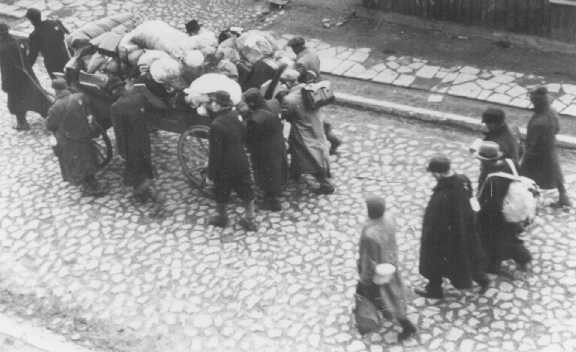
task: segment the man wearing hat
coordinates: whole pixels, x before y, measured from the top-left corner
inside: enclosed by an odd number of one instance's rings
[[[559,131],[559,123],[557,113],[551,106],[551,102],[546,87],[539,87],[530,93],[530,99],[533,105],[533,114],[527,126],[527,134],[525,144],[525,154],[522,161],[520,171],[521,174],[532,179],[538,184],[541,189],[558,189],[559,200],[551,205],[554,207],[570,207],[572,204],[568,196],[564,183],[564,179],[555,145],[556,145],[556,135]]]
[[[69,91],[64,78],[58,78],[52,81],[52,86],[56,94],[56,100],[49,110],[45,127],[55,135],[57,142],[55,149],[60,165],[63,180],[76,185],[81,185],[83,196],[100,196],[104,194],[97,181],[95,175],[98,170],[98,162],[96,148],[91,140],[101,134],[102,130],[99,125],[95,122],[90,109],[88,99],[81,93],[73,93]]]
[[[34,111],[45,117],[50,106],[50,102],[34,73],[31,66],[25,58],[25,44],[17,40],[10,34],[8,25],[4,23],[0,23],[0,66],[2,90],[7,94],[7,105],[9,113],[15,115],[17,123],[14,128],[18,131],[23,131],[31,129],[26,118],[27,111]]]
[[[517,166],[519,161],[519,153],[520,147],[517,138],[512,134],[508,125],[505,120],[505,114],[503,110],[498,108],[487,108],[482,115],[482,121],[486,128],[486,132],[484,132],[484,141],[492,141],[498,144],[499,148],[503,155],[503,157],[512,160]],[[487,172],[482,162],[478,184],[481,185],[485,180]]]
[[[513,258],[519,270],[525,271],[532,258],[530,253],[518,235],[524,231],[520,225],[507,222],[502,212],[504,200],[508,192],[511,180],[503,177],[492,176],[487,178],[480,186],[478,197],[480,208],[478,215],[478,223],[481,243],[488,258],[488,264],[487,273],[500,273],[501,261]],[[513,174],[510,164],[514,165],[511,160],[507,161],[497,142],[484,141],[480,146],[476,156],[482,163],[487,175],[498,172]]]
[[[217,91],[209,94],[210,99],[207,108],[212,119],[209,132],[209,153],[208,176],[214,183],[214,197],[217,203],[216,214],[209,219],[209,224],[218,227],[226,227],[229,222],[226,208],[230,200],[231,191],[235,191],[244,204],[246,213],[239,223],[247,231],[256,231],[257,227],[254,221],[254,182],[246,148],[246,130],[241,120],[239,113],[234,109],[234,105],[229,94],[224,91]]]
[[[299,73],[299,81],[305,83],[316,82],[320,80],[320,60],[318,55],[306,47],[306,43],[304,37],[294,37],[288,41],[287,46],[291,47],[291,48],[296,55],[296,69]],[[330,155],[337,154],[337,150],[343,142],[334,134],[331,123],[324,121],[323,125],[324,131],[328,140],[330,143],[330,149],[329,151]]]
[[[35,28],[29,36],[30,46],[30,50],[28,60],[32,66],[35,62],[39,53],[43,54],[45,67],[51,78],[54,78],[54,72],[63,72],[64,67],[70,58],[69,53],[64,40],[65,35],[69,33],[60,20],[46,20],[42,21],[42,16],[40,10],[33,8],[29,8],[26,13],[26,17]]]
[[[396,241],[396,226],[393,218],[386,213],[386,204],[383,198],[375,196],[370,196],[366,200],[368,219],[362,230],[359,247],[359,257],[358,261],[359,281],[355,293],[368,299],[374,303],[386,318],[398,321],[402,328],[401,333],[397,336],[400,341],[404,340],[415,334],[417,328],[407,319],[405,288],[398,270],[398,249]]]
[[[437,181],[425,211],[422,228],[419,267],[420,274],[429,280],[424,290],[415,290],[417,294],[425,297],[438,299],[443,298],[442,277],[448,278],[456,289],[467,289],[472,287],[472,280],[480,285],[482,294],[488,288],[489,282],[483,270],[483,252],[476,233],[474,212],[471,206],[470,200],[473,196],[472,187],[470,181],[466,176],[452,172],[450,160],[444,156],[436,156],[429,161],[427,169]]]

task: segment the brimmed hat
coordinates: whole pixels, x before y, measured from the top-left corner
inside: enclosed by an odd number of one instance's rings
[[[302,37],[293,37],[295,38],[291,38],[287,43],[287,46],[291,47],[295,47],[304,46],[305,44],[305,39]]]
[[[441,173],[445,173],[449,171],[450,170],[451,160],[444,156],[439,156],[433,157],[429,162],[426,170],[429,172]]]
[[[503,110],[498,108],[487,108],[482,114],[482,122],[485,123],[500,123],[504,122],[505,118],[505,114]]]
[[[27,18],[31,21],[40,21],[41,19],[41,11],[35,8],[29,8],[26,13],[25,16]]]
[[[385,211],[386,206],[386,202],[385,201],[382,197],[376,196],[371,196],[365,199],[368,215],[370,219],[378,219],[382,217]]]
[[[480,145],[477,152],[474,154],[477,159],[488,161],[501,159],[503,155],[499,145],[495,142],[491,141],[483,141]]]
[[[381,285],[389,283],[396,271],[396,267],[394,265],[387,263],[382,263],[376,265],[374,270],[373,283],[377,285]]]
[[[539,96],[547,95],[548,94],[548,90],[545,86],[541,86],[536,88],[530,92],[530,95]]]

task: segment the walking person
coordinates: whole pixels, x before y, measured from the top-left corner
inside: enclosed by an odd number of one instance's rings
[[[362,230],[359,246],[359,255],[358,264],[359,280],[356,290],[357,294],[370,300],[381,312],[385,318],[396,321],[401,325],[402,329],[398,336],[399,341],[407,339],[416,333],[416,328],[407,317],[407,305],[404,285],[400,276],[398,266],[398,249],[396,241],[396,227],[394,219],[386,212],[386,204],[383,198],[373,196],[366,199],[368,219]]]
[[[429,280],[424,290],[417,289],[415,292],[423,297],[439,299],[443,298],[442,278],[448,278],[456,289],[467,289],[472,287],[472,280],[480,285],[482,294],[488,287],[489,281],[483,270],[483,252],[478,238],[474,212],[469,201],[473,196],[470,180],[464,175],[454,173],[451,169],[451,161],[443,155],[430,159],[427,169],[437,181],[425,211],[422,229],[419,266],[420,274]]]
[[[501,261],[513,258],[519,270],[526,271],[532,257],[530,253],[519,236],[523,232],[523,228],[520,224],[507,222],[503,213],[503,204],[511,182],[508,178],[493,176],[488,178],[481,184],[478,195],[480,210],[478,214],[478,220],[480,239],[488,259],[487,273],[500,273]],[[515,166],[511,159],[506,159],[498,144],[491,141],[486,141],[481,144],[476,156],[480,160],[487,175],[498,172],[513,174]]]
[[[29,37],[30,45],[30,51],[28,59],[31,66],[34,64],[39,53],[43,56],[46,70],[51,78],[54,79],[54,72],[64,72],[64,68],[70,57],[69,53],[64,40],[65,35],[69,33],[60,20],[42,20],[42,16],[40,10],[33,8],[29,8],[26,13],[26,17],[32,24],[35,27]]]
[[[68,90],[65,80],[58,78],[51,83],[56,95],[56,100],[49,110],[45,127],[55,135],[58,144],[54,148],[59,161],[63,180],[81,186],[83,195],[96,197],[105,195],[97,181],[95,175],[98,170],[97,150],[91,140],[101,134],[102,128],[95,122],[91,112],[88,99],[81,93],[74,93]]]
[[[503,158],[509,159],[517,166],[519,166],[520,147],[517,138],[512,133],[508,125],[505,120],[505,114],[503,110],[498,108],[487,108],[482,115],[482,121],[486,128],[486,132],[484,132],[484,141],[492,141],[498,144],[500,150]],[[486,178],[487,172],[485,163],[482,163],[478,185],[480,186]]]
[[[209,153],[208,176],[214,183],[214,197],[217,203],[216,214],[209,219],[209,224],[218,227],[226,227],[229,222],[226,208],[230,200],[231,190],[235,191],[244,203],[245,209],[244,217],[240,221],[240,225],[247,231],[256,231],[257,227],[254,221],[254,183],[248,155],[246,151],[246,129],[240,119],[240,115],[234,108],[229,94],[223,90],[209,94],[210,100],[207,109],[212,119],[209,132]]]
[[[286,70],[283,74],[283,81],[290,90],[287,94],[280,94],[279,96],[282,102],[283,112],[283,118],[290,122],[291,126],[289,141],[289,150],[291,158],[290,172],[293,178],[297,179],[303,174],[309,174],[315,177],[320,186],[312,191],[318,194],[332,194],[335,190],[334,186],[328,181],[330,174],[328,143],[323,128],[323,120],[320,111],[307,108],[304,103],[301,84],[297,84],[298,72],[291,70]]]
[[[18,131],[30,130],[30,126],[27,121],[26,117],[27,111],[33,111],[39,113],[42,117],[46,117],[50,106],[50,102],[42,88],[33,71],[31,66],[26,59],[24,43],[17,40],[10,34],[8,25],[0,22],[0,69],[2,80],[2,89],[7,95],[7,105],[9,113],[16,116],[16,120],[17,124],[14,128]]]
[[[533,105],[533,114],[527,126],[527,133],[525,145],[525,154],[522,161],[520,171],[522,175],[532,179],[538,184],[541,189],[557,189],[559,196],[558,201],[550,205],[554,207],[571,207],[572,203],[569,198],[564,183],[564,179],[555,145],[556,143],[556,135],[559,131],[559,123],[557,113],[551,106],[551,101],[546,87],[539,87],[530,93],[530,99]]]
[[[296,69],[299,73],[299,82],[308,83],[316,82],[320,80],[320,60],[318,55],[309,49],[306,45],[305,39],[302,37],[296,37],[289,40],[287,44],[292,49],[296,56]],[[342,142],[333,132],[331,123],[324,121],[323,126],[326,136],[330,144],[329,154],[333,155],[337,154],[337,149],[341,146]]]
[[[281,205],[279,199],[283,186],[286,182],[287,170],[287,160],[282,123],[278,115],[271,110],[263,96],[258,89],[252,88],[244,93],[244,102],[250,107],[246,117],[247,125],[247,143],[251,158],[257,186],[264,192],[264,196],[261,208],[265,210],[277,211],[281,211]]]

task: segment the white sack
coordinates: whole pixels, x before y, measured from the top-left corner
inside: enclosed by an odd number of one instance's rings
[[[224,91],[228,92],[234,105],[239,104],[242,100],[242,91],[240,85],[233,80],[222,74],[214,73],[208,73],[199,77],[190,84],[189,88],[185,90],[186,94],[191,97],[197,97],[218,91]]]
[[[138,59],[137,64],[138,66],[142,66],[144,65],[150,67],[154,61],[161,59],[172,59],[171,56],[166,53],[162,51],[156,50],[144,50],[144,52]]]
[[[263,58],[268,57],[273,57],[275,52],[279,49],[276,43],[276,39],[274,38],[268,33],[256,30],[250,30],[236,39],[236,46],[243,58],[251,64],[253,64]]]

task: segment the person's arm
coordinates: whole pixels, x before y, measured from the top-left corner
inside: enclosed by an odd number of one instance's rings
[[[49,109],[46,121],[46,129],[54,133],[58,130],[60,122],[60,118],[61,114],[57,111],[57,106],[54,105]]]
[[[29,45],[29,50],[28,61],[31,66],[34,65],[35,62],[38,56],[40,49],[40,39],[37,34],[34,32],[30,35],[29,40],[30,44]]]
[[[524,157],[523,155],[523,160],[529,160],[535,158],[539,156],[541,152],[541,146],[546,133],[546,129],[544,125],[537,124],[529,128],[526,139]]]
[[[62,30],[64,34],[70,34],[70,32],[64,25],[60,20],[56,20],[56,22],[60,27]]]

